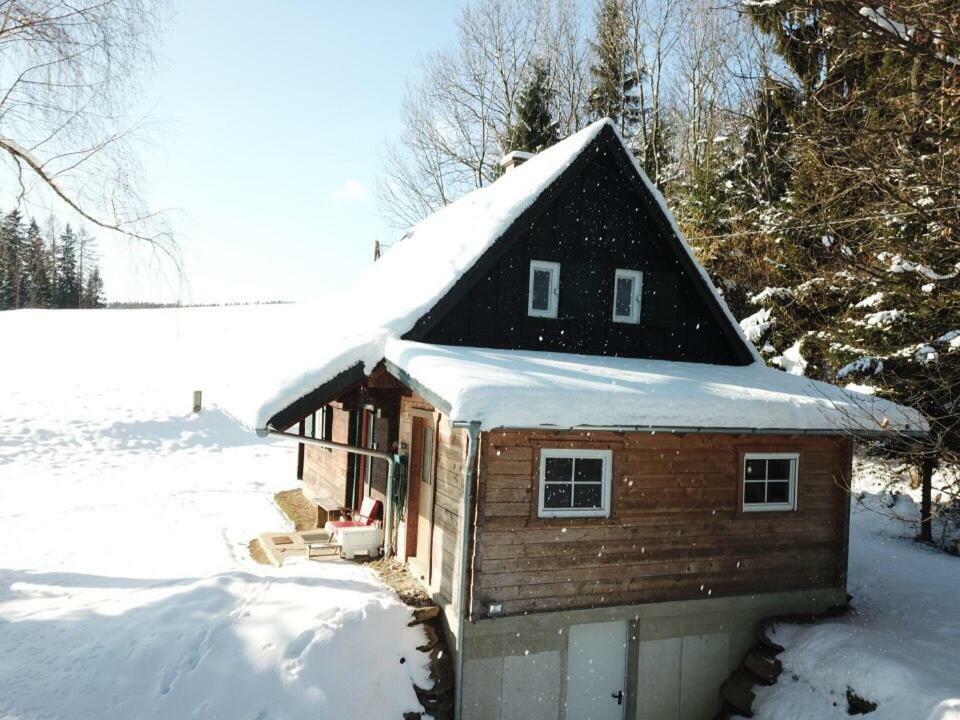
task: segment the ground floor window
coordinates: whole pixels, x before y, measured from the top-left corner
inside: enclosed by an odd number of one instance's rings
[[[796,509],[797,472],[799,461],[799,453],[747,453],[744,457],[743,480],[743,499],[742,510],[747,511],[788,511]]]
[[[610,509],[610,492],[612,468],[612,452],[608,450],[564,449],[544,449],[540,453],[539,517],[559,517],[580,516],[585,517],[608,516]]]

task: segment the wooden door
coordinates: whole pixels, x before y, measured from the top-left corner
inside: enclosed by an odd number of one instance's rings
[[[430,584],[431,557],[434,505],[434,459],[435,435],[432,419],[415,415],[412,422],[412,427],[409,487],[410,503],[408,507],[407,556],[412,562],[414,572],[426,583]]]
[[[565,720],[623,720],[627,704],[626,689],[627,651],[627,621],[615,621],[571,626],[569,632],[567,658]]]

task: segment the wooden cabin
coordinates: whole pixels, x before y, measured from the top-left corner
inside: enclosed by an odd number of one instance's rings
[[[458,717],[471,720],[548,719],[708,720],[719,709],[718,689],[752,642],[753,625],[761,618],[786,612],[817,611],[845,602],[852,446],[856,434],[924,431],[924,421],[912,410],[765,367],[681,236],[668,211],[609,121],[601,121],[510,170],[502,178],[429,217],[379,260],[360,281],[349,333],[324,336],[324,347],[296,378],[265,403],[258,422],[262,432],[288,432],[398,455],[403,472],[388,473],[387,463],[346,450],[301,444],[298,471],[308,498],[356,507],[369,494],[384,500],[389,518],[384,546],[405,562],[443,609],[450,646],[456,654]]]

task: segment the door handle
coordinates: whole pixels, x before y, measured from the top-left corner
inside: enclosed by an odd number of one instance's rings
[[[618,705],[623,705],[624,693],[622,689],[617,692],[611,694],[611,697],[617,699]]]

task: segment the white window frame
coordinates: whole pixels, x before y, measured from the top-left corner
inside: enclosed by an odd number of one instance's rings
[[[558,308],[560,275],[561,265],[557,262],[531,260],[530,265],[528,285],[528,316],[532,317],[557,318]],[[550,275],[550,288],[548,300],[548,306],[546,310],[534,308],[533,304],[534,282],[534,275],[535,271],[548,271]]]
[[[542,448],[540,451],[538,517],[543,518],[574,517],[609,517],[610,511],[612,468],[613,455],[612,450]],[[603,460],[601,475],[601,508],[548,508],[544,507],[546,462],[548,458],[595,459]]]
[[[741,508],[743,512],[795,511],[797,507],[797,494],[800,453],[774,453],[754,452],[744,454],[741,472]],[[789,480],[789,488],[788,503],[746,503],[746,469],[748,460],[791,460],[791,470]]]
[[[639,324],[641,316],[641,303],[643,279],[643,273],[637,270],[623,269],[618,268],[615,272],[613,292],[612,321],[627,324]],[[630,315],[625,316],[617,314],[617,295],[618,281],[622,278],[626,278],[633,281],[635,297],[632,299]]]

